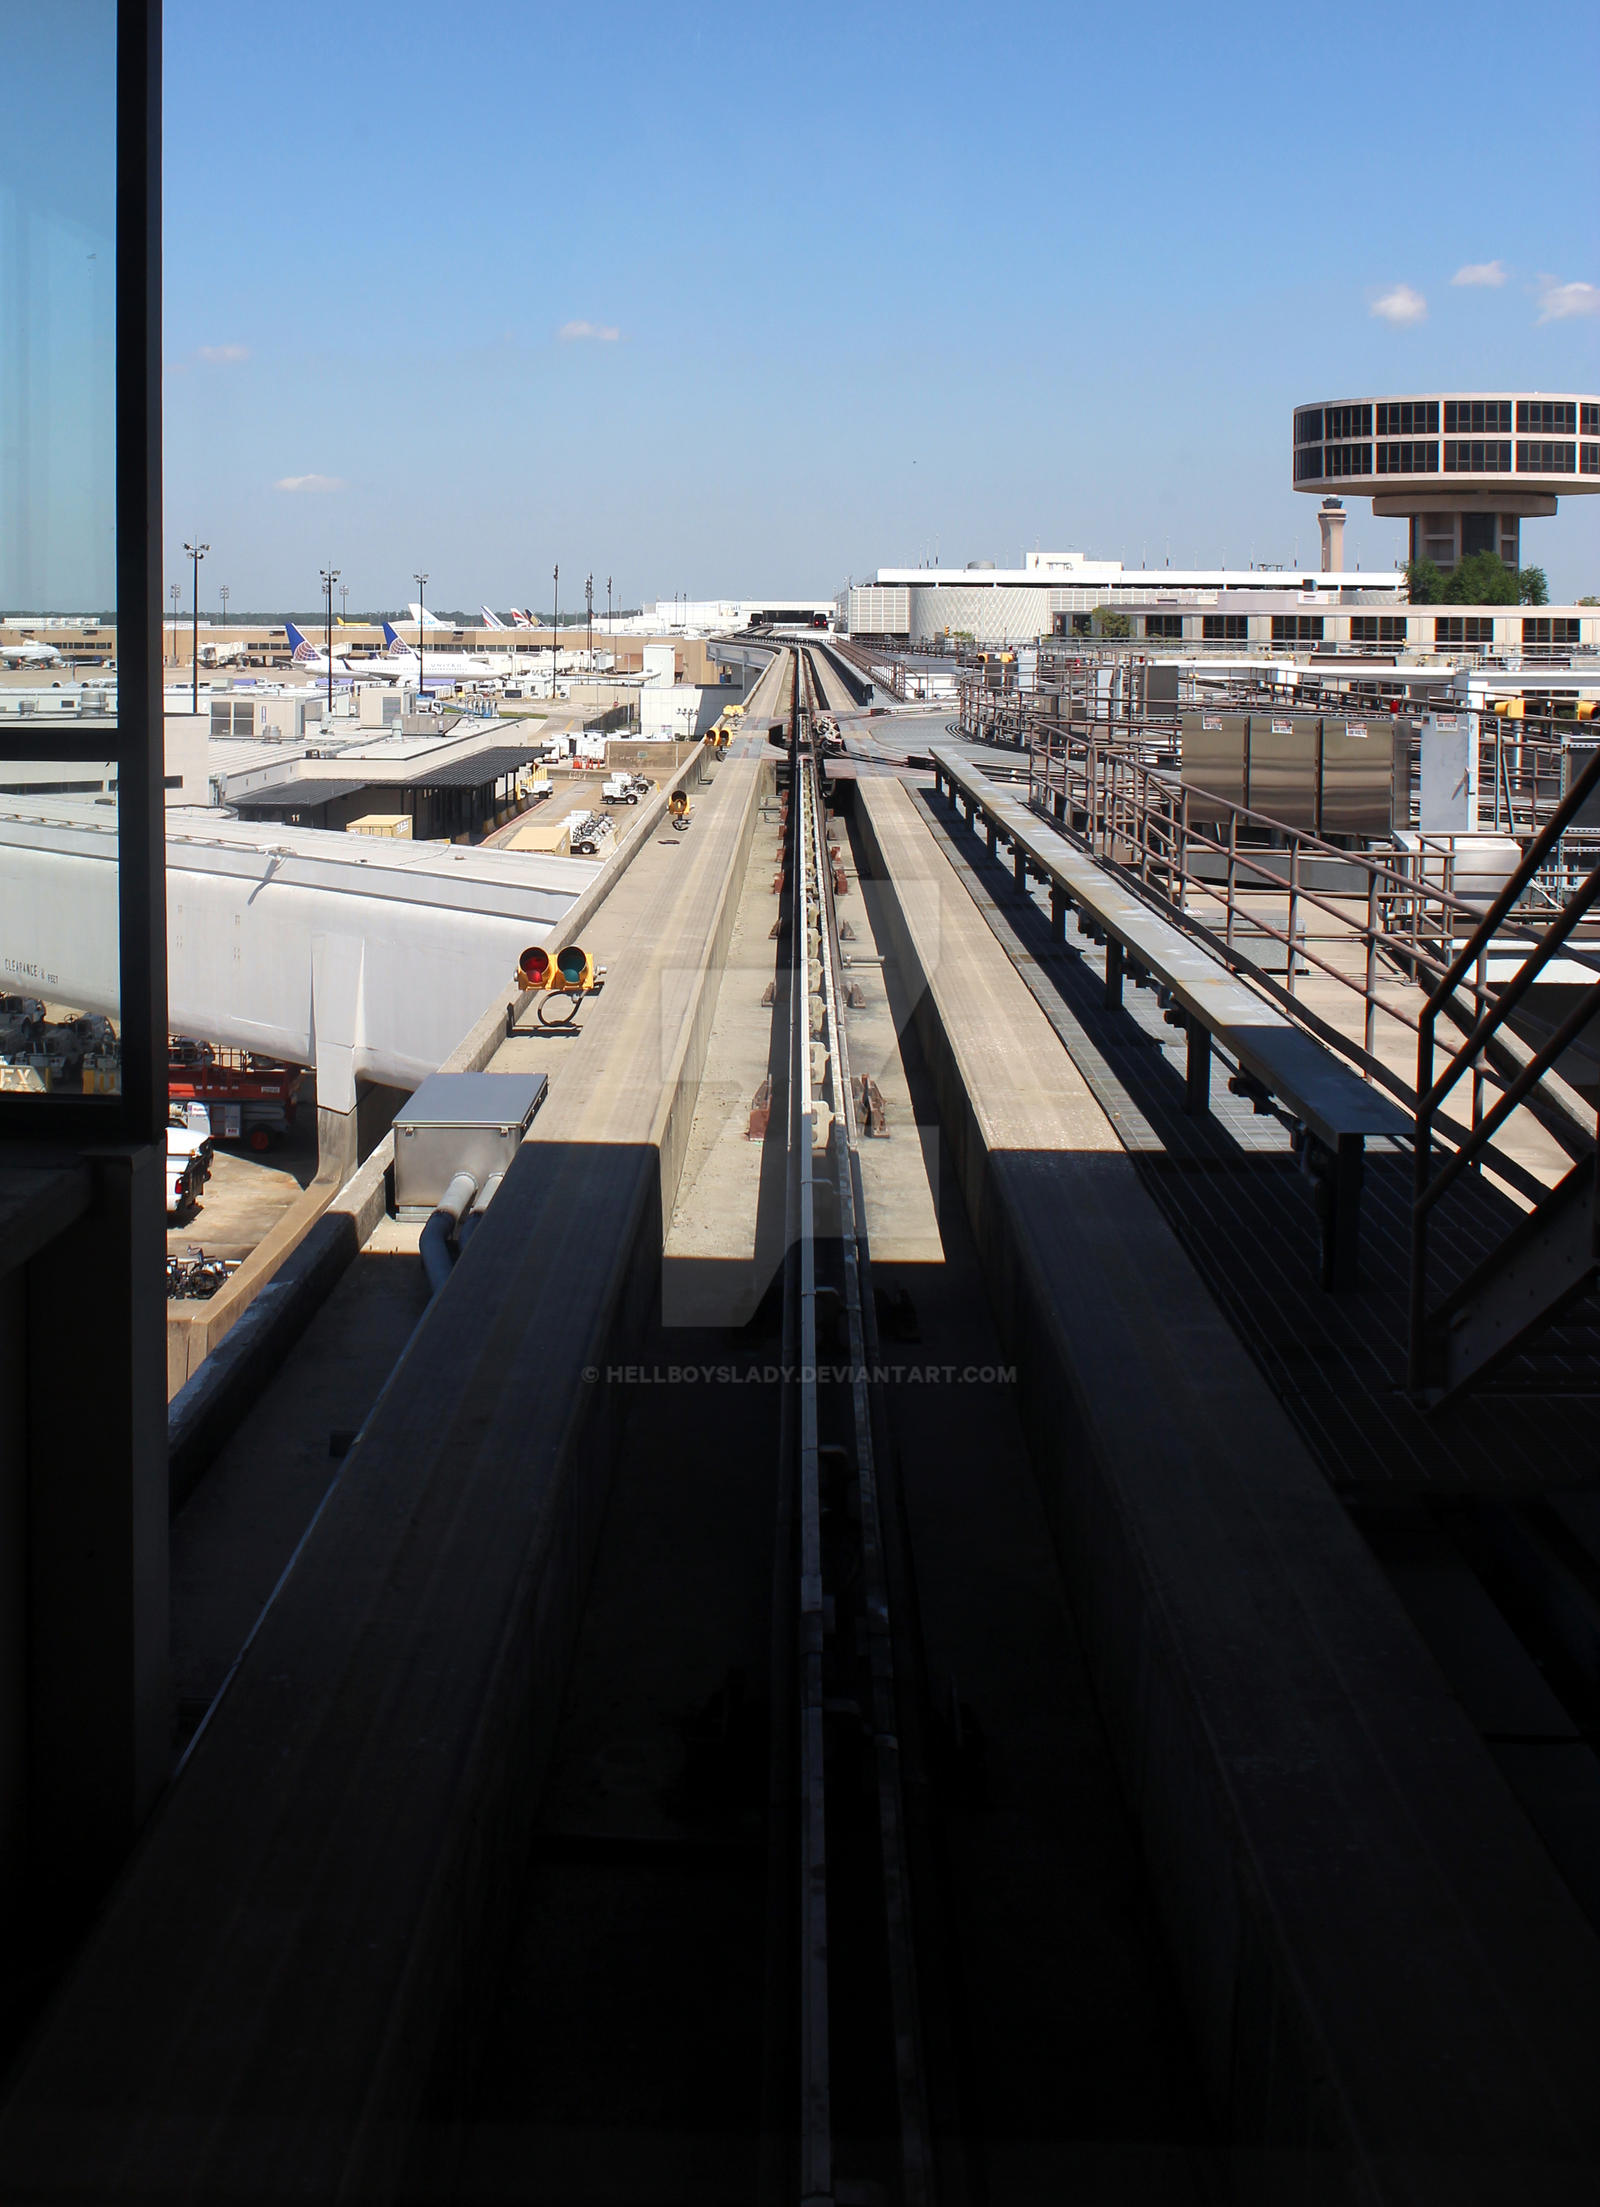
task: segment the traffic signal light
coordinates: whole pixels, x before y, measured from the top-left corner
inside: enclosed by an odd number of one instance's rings
[[[553,964],[549,953],[543,946],[535,945],[524,950],[520,956],[516,978],[518,985],[527,990],[540,991],[552,986]]]
[[[595,988],[595,968],[592,956],[579,945],[573,944],[561,949],[556,960],[554,972],[548,985],[554,992],[587,993]]]

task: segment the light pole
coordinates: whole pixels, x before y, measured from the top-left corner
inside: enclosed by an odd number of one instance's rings
[[[557,694],[558,653],[559,643],[559,563],[553,569],[554,603],[552,622],[552,683],[551,696],[553,701]]]
[[[608,575],[606,584],[607,592],[607,615],[608,635],[611,639],[614,647],[614,624],[612,606],[612,578]]]
[[[227,641],[228,602],[230,595],[230,587],[223,583],[219,588],[219,595],[222,607],[223,625],[223,642]]]
[[[174,667],[178,666],[178,620],[179,602],[181,593],[179,584],[175,582],[170,587],[170,594],[172,602],[173,646],[172,656]]]
[[[325,631],[327,666],[327,697],[328,717],[331,722],[333,703],[333,667],[331,646],[332,642],[332,599],[334,587],[339,582],[341,570],[331,568],[319,570],[324,589],[326,609]]]
[[[587,631],[586,651],[590,676],[594,675],[592,631],[593,623],[593,577],[591,572],[586,581],[586,597]]]
[[[192,615],[193,622],[192,639],[192,710],[198,714],[198,565],[210,548],[206,542],[186,543],[183,550],[190,556],[193,564]]]
[[[428,576],[427,571],[414,571],[413,578],[419,588],[418,625],[418,658],[419,666],[418,689],[418,706],[420,711],[423,699],[425,621],[426,611],[425,599]]]
[[[341,582],[340,587],[341,609],[341,625],[347,625],[347,606],[349,587]]]

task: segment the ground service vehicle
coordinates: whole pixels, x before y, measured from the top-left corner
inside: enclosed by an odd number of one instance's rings
[[[187,1037],[173,1037],[169,1044],[169,1102],[184,1108],[196,1102],[206,1106],[212,1140],[241,1141],[256,1152],[263,1152],[292,1127],[303,1070],[253,1053],[226,1048]]]

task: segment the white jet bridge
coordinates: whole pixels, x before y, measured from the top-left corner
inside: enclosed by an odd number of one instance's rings
[[[351,1112],[358,1077],[412,1089],[433,1071],[513,974],[522,949],[546,938],[603,868],[599,861],[242,822],[210,812],[172,810],[167,818],[168,1029],[315,1067],[320,1108]],[[0,989],[117,1016],[117,817],[110,800],[9,794],[0,813]]]

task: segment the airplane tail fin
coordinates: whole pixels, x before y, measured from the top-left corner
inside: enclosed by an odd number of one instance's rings
[[[398,634],[390,622],[384,619],[382,626],[386,650],[389,654],[400,655],[410,655],[412,648]]]
[[[496,631],[504,630],[505,624],[486,606],[482,606],[480,610],[483,626],[488,629]]]
[[[316,655],[315,647],[311,645],[300,630],[291,622],[286,622],[286,637],[291,649],[292,660],[298,664],[315,659]]]

